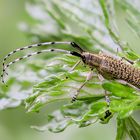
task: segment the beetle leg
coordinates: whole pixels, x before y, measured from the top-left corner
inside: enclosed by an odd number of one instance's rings
[[[106,101],[108,108],[110,104],[110,99],[108,94],[106,90],[105,91],[105,101]]]
[[[110,104],[110,99],[108,94],[106,90],[105,91],[105,100],[107,104],[108,107]],[[104,80],[104,77],[100,74],[98,74],[98,77],[101,82],[105,81]]]
[[[122,56],[121,60],[125,60],[129,63],[133,65],[135,62],[131,60],[127,59],[129,58],[123,57]]]
[[[134,63],[140,62],[140,58],[139,58],[135,60]]]
[[[68,72],[71,72],[80,64],[81,60],[78,60],[74,65]],[[68,79],[67,75],[66,78],[67,79]]]
[[[93,71],[90,71],[87,76],[85,81],[78,89],[76,93],[72,98],[72,101],[71,102],[77,101],[76,100],[81,90],[86,84],[86,83],[92,79],[93,75]]]
[[[75,65],[71,68],[69,72],[73,71],[76,67],[80,64],[81,60],[78,60]]]
[[[102,82],[104,81],[104,77],[100,74],[97,75],[99,80]]]

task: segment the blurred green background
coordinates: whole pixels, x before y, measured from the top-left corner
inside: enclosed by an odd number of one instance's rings
[[[55,140],[59,139],[63,140],[67,139],[68,140],[88,140],[99,139],[110,140],[114,139],[115,136],[116,126],[115,122],[112,120],[107,124],[106,125],[98,124],[94,125],[84,128],[77,129],[75,126],[71,126],[63,132],[58,134],[54,134],[48,131],[44,132],[39,132],[34,130],[30,128],[31,125],[36,124],[40,124],[45,121],[47,114],[43,113],[47,110],[45,109],[41,111],[43,112],[37,113],[33,113],[27,114],[24,108],[25,107],[17,107],[19,108],[12,109],[8,109],[0,112],[0,139],[3,140],[44,140],[48,139],[51,140]],[[13,1],[7,0],[0,0],[0,62],[2,62],[2,58],[9,52],[16,48],[30,44],[32,44],[30,40],[18,29],[18,24],[23,21],[30,21],[30,17],[28,15],[25,10],[25,0],[11,0]],[[125,13],[122,13],[118,7],[117,12],[117,16],[116,18],[117,20],[121,38],[129,42],[134,50],[140,53],[139,46],[139,40],[137,36],[131,36],[132,32],[132,31],[128,29],[128,27],[123,20],[125,16]],[[50,104],[50,106],[48,108],[52,106]]]

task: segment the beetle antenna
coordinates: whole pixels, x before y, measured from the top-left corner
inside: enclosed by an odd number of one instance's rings
[[[7,74],[8,76],[8,73],[6,73],[6,69],[13,64],[19,61],[27,58],[38,54],[49,52],[59,52],[67,54],[69,54],[79,57],[83,58],[82,57],[82,55],[80,53],[72,51],[69,51],[61,49],[46,49],[48,50],[43,50],[31,53],[22,57],[18,58],[11,62],[6,65],[3,64],[3,68],[1,78],[2,78],[2,82],[5,83],[4,79],[4,75]]]

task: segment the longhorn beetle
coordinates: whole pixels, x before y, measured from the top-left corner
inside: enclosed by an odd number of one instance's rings
[[[73,95],[72,101],[75,101],[77,97],[77,96],[82,88],[92,77],[92,71],[93,69],[97,69],[98,73],[102,76],[107,79],[113,80],[120,80],[127,84],[136,88],[140,89],[140,69],[137,68],[133,66],[130,62],[131,61],[125,61],[121,58],[116,58],[100,52],[98,53],[90,53],[83,50],[79,45],[74,42],[45,42],[43,43],[35,44],[17,49],[11,52],[4,58],[3,63],[3,69],[1,77],[2,78],[2,82],[5,83],[4,80],[4,75],[7,74],[6,71],[7,68],[11,65],[21,60],[32,56],[35,55],[48,52],[57,52],[74,55],[74,56],[79,57],[84,64],[88,65],[91,69],[91,71],[87,77],[86,81],[81,85],[77,91],[77,92],[74,97]],[[6,65],[5,66],[5,61],[6,61],[8,57],[17,52],[20,51],[30,48],[42,46],[51,45],[57,45],[60,44],[70,45],[74,48],[78,50],[76,51],[69,51],[61,49],[47,49],[32,53],[29,54],[15,60]],[[105,94],[106,98],[106,100],[108,103],[110,102],[107,96],[107,94]],[[74,67],[76,67],[80,62],[79,60]]]

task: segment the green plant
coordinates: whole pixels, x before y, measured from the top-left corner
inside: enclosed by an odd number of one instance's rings
[[[73,56],[54,54],[49,53],[38,57],[34,57],[23,64],[19,63],[13,67],[11,67],[7,83],[8,84],[8,88],[1,84],[1,101],[0,99],[1,109],[5,109],[10,107],[14,107],[24,104],[28,112],[39,112],[41,108],[52,102],[57,102],[61,105],[50,115],[48,115],[48,123],[42,127],[32,126],[32,127],[40,130],[44,130],[48,127],[51,132],[61,132],[67,127],[72,124],[76,124],[80,127],[85,127],[97,122],[106,123],[116,114],[117,126],[117,133],[116,140],[123,140],[128,138],[132,140],[138,140],[140,136],[140,126],[131,116],[134,110],[139,110],[140,104],[140,99],[139,92],[132,88],[127,86],[125,86],[113,81],[107,81],[103,83],[100,83],[96,75],[82,90],[77,101],[74,103],[70,103],[71,98],[70,95],[75,92],[78,86],[85,80],[85,76],[90,68],[79,65],[73,72],[69,73],[68,71],[75,63],[78,59]],[[85,47],[86,50],[91,51],[98,51],[100,50],[109,52],[115,54],[118,48],[120,51],[119,56],[127,58],[134,61],[140,57],[140,56],[130,49],[130,45],[126,42],[122,41],[115,26],[115,10],[114,3],[124,10],[128,11],[129,16],[126,20],[130,28],[134,31],[137,36],[139,36],[139,12],[135,6],[130,2],[126,0],[122,1],[118,0],[111,1],[107,0],[91,1],[84,7],[83,1],[79,2],[72,1],[68,1],[63,2],[62,0],[42,1],[34,0],[34,2],[27,3],[26,7],[30,15],[33,19],[31,25],[27,25],[24,31],[32,39],[36,39],[37,42],[56,41],[67,40],[76,42]],[[111,105],[107,107],[104,97],[104,89],[110,92]],[[108,110],[112,113],[110,116],[105,117]],[[62,44],[59,48],[71,49],[70,47],[62,46]],[[35,14],[34,9],[39,11],[40,15]],[[139,68],[139,62],[135,65]],[[16,91],[12,92],[14,88]]]

